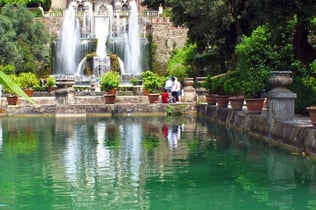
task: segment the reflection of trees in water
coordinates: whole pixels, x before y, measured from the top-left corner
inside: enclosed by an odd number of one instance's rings
[[[120,145],[119,125],[118,123],[112,123],[114,122],[106,124],[105,133],[106,133],[105,138],[105,143],[107,147],[119,147]]]
[[[217,124],[213,122],[209,121],[207,121],[206,124],[208,131],[208,135],[210,135],[212,139],[212,145],[218,149],[220,150],[224,150],[229,149],[231,142],[231,141],[229,138],[227,128],[223,125]]]
[[[155,148],[157,148],[160,144],[160,126],[159,124],[155,124],[148,123],[144,124],[144,130],[143,128],[144,134],[143,138],[142,143],[143,144],[145,149],[149,151],[151,151]]]

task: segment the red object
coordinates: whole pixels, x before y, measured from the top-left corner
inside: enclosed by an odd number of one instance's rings
[[[164,137],[167,137],[168,135],[168,125],[164,124],[162,128],[162,132]]]
[[[168,103],[168,92],[164,91],[161,95],[162,101],[162,103]]]

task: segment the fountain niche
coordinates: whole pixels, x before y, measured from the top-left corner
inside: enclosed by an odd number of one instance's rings
[[[136,2],[134,1],[92,1],[71,1],[64,13],[62,25],[57,39],[54,46],[54,54],[53,75],[56,79],[57,86],[88,85],[94,86],[99,76],[112,68],[112,63],[119,64],[123,83],[128,84],[131,77],[139,76],[143,70],[150,68],[150,62],[146,55],[150,48],[150,42],[145,38],[141,38],[141,34],[138,20],[139,19]],[[118,59],[114,62],[113,59]]]

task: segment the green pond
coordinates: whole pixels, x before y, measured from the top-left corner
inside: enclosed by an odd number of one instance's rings
[[[259,139],[255,139],[204,119],[161,117],[129,117],[113,118],[101,117],[69,118],[42,117],[5,117],[0,119],[0,209],[150,209],[207,209],[222,210],[239,209],[243,210],[278,209],[316,209],[315,162],[299,155],[276,149]]]

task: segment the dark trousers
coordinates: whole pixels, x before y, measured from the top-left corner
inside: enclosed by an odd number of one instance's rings
[[[172,95],[174,99],[174,102],[179,102],[179,96],[178,91],[174,91],[173,90]]]

